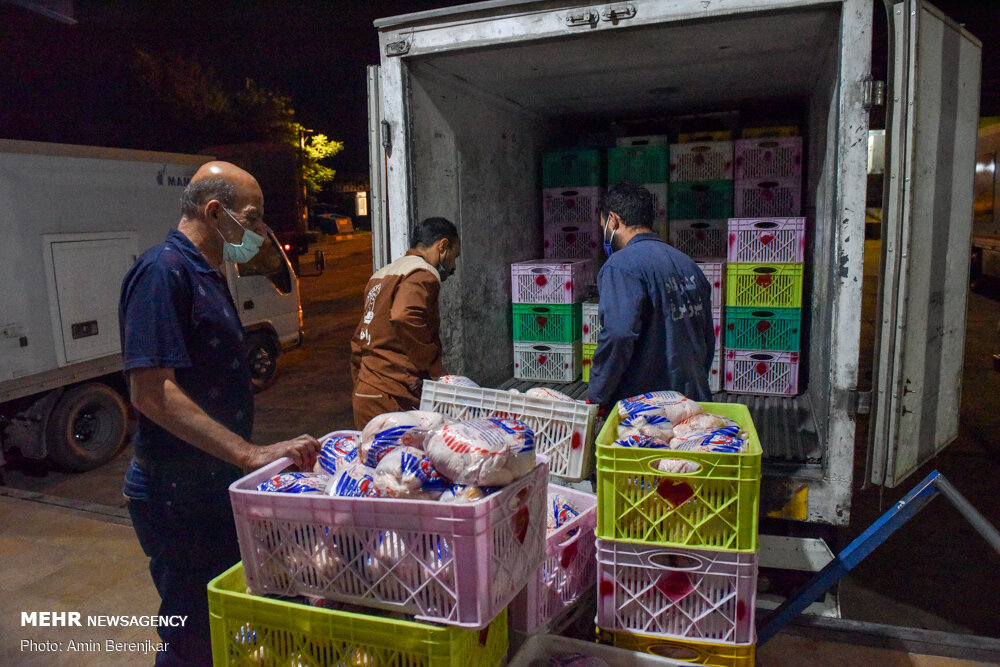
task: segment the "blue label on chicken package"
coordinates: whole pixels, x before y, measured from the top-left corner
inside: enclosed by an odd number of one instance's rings
[[[319,493],[325,490],[329,480],[328,475],[303,472],[292,472],[278,475],[258,484],[257,490],[268,492],[297,493]]]
[[[347,465],[357,462],[359,458],[358,445],[356,438],[349,436],[333,436],[323,440],[321,452],[318,457],[319,465],[331,475]]]
[[[525,424],[519,420],[509,419],[491,418],[486,421],[494,424],[509,434],[523,436],[523,441],[522,450],[533,449],[533,431]]]
[[[669,445],[655,440],[649,436],[641,434],[637,434],[615,440],[614,445],[625,447],[634,447],[660,449],[667,449]]]
[[[330,495],[345,497],[365,497],[373,495],[375,487],[374,483],[373,470],[359,465],[339,471],[333,479]]]
[[[400,460],[401,472],[405,474],[410,474],[420,481],[423,491],[443,491],[448,488],[449,484],[433,466],[428,457],[407,451],[402,451]]]

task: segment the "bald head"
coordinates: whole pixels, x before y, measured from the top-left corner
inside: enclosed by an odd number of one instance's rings
[[[232,163],[220,161],[211,161],[201,166],[192,178],[181,197],[182,216],[192,220],[200,217],[202,207],[212,200],[216,200],[229,209],[240,208],[244,202],[249,201],[260,207],[263,199],[259,185],[252,175]]]

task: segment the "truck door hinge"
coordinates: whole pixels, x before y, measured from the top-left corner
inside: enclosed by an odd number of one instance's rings
[[[600,20],[600,16],[595,10],[584,10],[580,12],[566,15],[564,20],[568,27],[594,27]]]
[[[885,95],[886,85],[884,81],[867,78],[861,82],[863,86],[862,95],[862,105],[865,110],[869,110],[874,106],[883,106],[885,103]]]
[[[852,391],[851,404],[850,408],[854,415],[867,415],[871,413],[872,399],[872,391]]]
[[[385,48],[386,50],[386,55],[391,57],[405,55],[410,49],[411,44],[409,40],[404,39],[387,43]]]
[[[632,19],[636,14],[636,10],[634,5],[630,4],[623,4],[619,5],[610,5],[603,10],[602,14],[603,20],[616,24],[621,20]]]

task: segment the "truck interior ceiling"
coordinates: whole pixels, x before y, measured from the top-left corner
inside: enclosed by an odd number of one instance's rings
[[[738,139],[741,126],[797,125],[804,139],[803,213],[807,218],[803,337],[799,397],[732,396],[769,416],[756,422],[771,463],[800,469],[820,466],[825,452],[824,427],[830,411],[830,368],[833,363],[830,297],[839,268],[835,256],[841,7],[837,4],[600,31],[584,27],[564,38],[519,42],[411,58],[406,65],[411,162],[414,219],[444,214],[457,222],[463,239],[460,270],[444,289],[443,314],[453,325],[444,334],[449,366],[495,387],[512,375],[512,350],[495,344],[503,331],[510,340],[510,263],[543,257],[540,157],[545,151],[574,147],[612,147],[617,136],[671,134],[671,142],[686,119],[690,131],[730,128]],[[494,335],[462,335],[465,330],[498,333]]]

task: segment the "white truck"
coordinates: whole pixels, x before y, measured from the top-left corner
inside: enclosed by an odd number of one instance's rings
[[[179,196],[199,166],[212,157],[55,144],[0,140],[0,225],[4,240],[0,247],[0,423],[0,464],[3,451],[16,446],[26,458],[48,458],[70,470],[86,470],[100,465],[118,453],[125,444],[129,423],[120,349],[118,303],[122,279],[140,252],[163,241],[180,217]],[[226,278],[248,337],[248,349],[255,385],[263,388],[273,379],[279,352],[301,342],[302,318],[297,279],[284,252],[272,236],[251,263],[225,266]]]
[[[972,285],[979,286],[987,278],[1000,279],[1000,190],[997,186],[997,180],[1000,176],[997,172],[997,157],[1000,152],[1000,123],[984,127],[979,130],[975,168],[975,197],[972,234],[972,255],[970,273]]]
[[[874,357],[861,344],[869,108],[883,88],[871,77],[874,5],[872,0],[631,0],[616,2],[494,0],[377,20],[381,63],[369,69],[373,252],[376,269],[406,251],[413,222],[440,214],[459,225],[463,250],[458,273],[443,287],[442,304],[447,367],[489,386],[501,386],[512,376],[509,264],[542,256],[541,156],[546,150],[611,140],[615,123],[730,110],[799,121],[806,149],[803,208],[808,220],[801,389],[797,397],[718,396],[749,403],[765,450],[761,514],[819,524],[848,524],[854,478],[858,415],[870,411],[867,482],[894,487],[956,437],[965,332],[981,43],[924,0],[886,2],[891,49],[887,102],[886,191]],[[859,391],[859,359],[874,359],[872,392]]]

